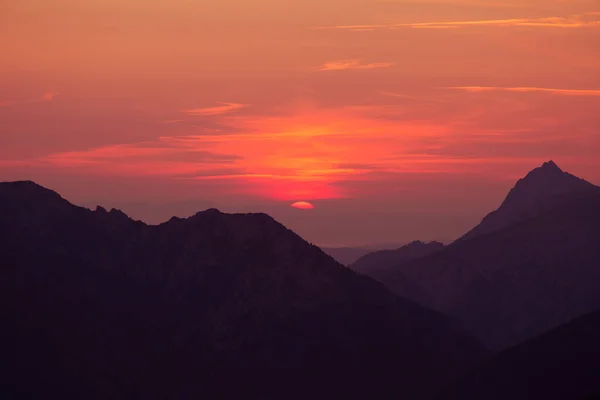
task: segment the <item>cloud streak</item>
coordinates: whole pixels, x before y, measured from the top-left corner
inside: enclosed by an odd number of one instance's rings
[[[38,98],[18,99],[0,100],[0,107],[7,107],[17,105],[30,104],[46,102],[52,101],[59,94],[51,92],[46,92],[44,95]]]
[[[446,89],[457,90],[471,93],[494,92],[505,92],[528,93],[537,92],[555,94],[555,95],[572,96],[600,97],[600,90],[592,89],[564,89],[550,88],[528,87],[494,87],[472,86],[468,86],[464,87],[449,87]]]
[[[183,110],[184,114],[195,116],[208,116],[219,115],[228,113],[245,108],[250,106],[247,104],[229,103],[219,102],[217,103],[221,105],[211,107]]]
[[[325,27],[319,27],[315,29],[333,29],[355,31],[368,31],[386,29],[416,28],[419,29],[446,29],[470,27],[529,27],[552,28],[587,28],[600,27],[599,12],[589,12],[591,13],[580,14],[563,17],[518,18],[508,19],[473,20],[469,21],[453,21],[421,22],[386,24],[360,25],[340,25]]]
[[[384,62],[372,63],[364,64],[359,60],[353,59],[355,60],[339,60],[327,62],[321,66],[314,68],[318,71],[333,71],[356,70],[364,70],[371,69],[386,68],[391,67],[394,63]]]

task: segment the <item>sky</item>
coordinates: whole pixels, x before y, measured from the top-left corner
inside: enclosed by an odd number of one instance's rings
[[[470,229],[499,204],[518,178],[550,158],[565,170],[600,185],[600,0],[218,0],[0,0],[0,181],[31,180],[57,191],[75,205],[117,207],[136,219],[159,224],[174,215],[184,217],[211,207],[226,212],[266,212],[311,242],[326,246],[352,246],[427,240],[451,241]]]

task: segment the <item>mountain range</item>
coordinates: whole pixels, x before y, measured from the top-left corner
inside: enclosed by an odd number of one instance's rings
[[[324,252],[329,255],[341,264],[347,266],[353,263],[361,257],[374,251],[373,249],[364,247],[320,247]]]
[[[106,210],[100,207],[93,211],[70,204],[59,195],[32,182],[0,183],[0,317],[3,323],[2,353],[14,355],[2,378],[2,386],[16,398],[39,398],[47,393],[64,398],[193,398],[203,393],[195,370],[210,367],[289,367],[334,368],[358,366],[394,365],[396,394],[417,398],[480,360],[489,353],[454,322],[436,312],[398,297],[370,278],[357,275],[265,214],[224,214],[213,208],[188,218],[175,218],[154,227],[131,219],[118,210]]]
[[[560,170],[552,161],[534,170],[516,184],[498,210],[490,214],[475,228],[454,243],[428,256],[406,261],[399,257],[396,263],[391,262],[363,271],[383,283],[396,293],[451,316],[462,322],[467,329],[490,348],[501,349],[516,344],[546,331],[582,314],[600,309],[600,188]]]
[[[214,208],[153,226],[133,220],[119,210],[96,207],[95,211],[71,204],[55,192],[28,181],[0,183],[0,348],[1,354],[0,394],[3,398],[130,399],[197,398],[206,394],[206,371],[221,367],[299,367],[306,371],[347,371],[349,366],[362,368],[345,376],[353,381],[346,385],[332,384],[337,395],[357,395],[353,382],[360,380],[367,389],[364,395],[378,398],[443,399],[474,399],[583,398],[600,394],[600,380],[596,379],[600,317],[600,188],[563,171],[551,160],[520,179],[497,210],[487,215],[477,227],[449,245],[416,241],[397,249],[366,254],[347,268],[266,214],[225,214]],[[275,397],[324,397],[323,393],[294,390]]]
[[[377,251],[364,255],[348,266],[358,272],[364,273],[368,275],[373,274],[377,274],[377,271],[392,268],[399,264],[423,257],[436,252],[444,248],[444,243],[436,242],[425,243],[421,241],[414,241],[409,244],[393,250],[383,250]]]

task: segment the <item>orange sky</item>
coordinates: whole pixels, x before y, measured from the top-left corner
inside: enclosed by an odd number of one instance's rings
[[[355,244],[456,238],[496,206],[517,178],[550,158],[567,170],[600,185],[600,1],[584,0],[218,0],[6,0],[0,6],[0,180],[30,179],[56,190],[77,204],[114,206],[153,223],[209,207],[230,211],[265,211],[317,244]],[[316,207],[308,211],[288,207],[296,201],[308,201]]]

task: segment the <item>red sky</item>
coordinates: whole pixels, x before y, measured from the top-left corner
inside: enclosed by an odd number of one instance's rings
[[[549,158],[574,174],[600,185],[600,2],[596,0],[218,0],[6,0],[0,6],[0,180],[32,180],[58,191],[76,205],[118,207],[133,216],[155,223],[210,207],[229,212],[262,211],[270,214],[315,244],[343,245],[456,238],[497,205],[519,177]],[[296,201],[308,201],[316,208],[308,210],[289,207]]]

